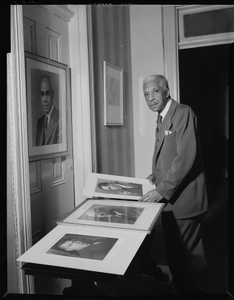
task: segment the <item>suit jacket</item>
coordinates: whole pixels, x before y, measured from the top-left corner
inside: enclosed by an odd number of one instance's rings
[[[50,121],[48,126],[46,135],[45,140],[45,145],[56,144],[60,143],[59,142],[59,136],[60,132],[59,123],[59,113],[55,106],[54,106],[53,110],[51,114]],[[39,119],[37,125],[37,131],[36,146],[41,146],[43,142],[43,135],[45,120],[45,115],[40,118]]]
[[[176,219],[180,219],[189,218],[204,213],[208,208],[208,202],[206,184],[197,130],[197,120],[195,114],[189,106],[178,103],[173,99],[171,105],[163,121],[158,134],[156,134],[156,140],[153,158],[152,167],[153,174],[155,178],[156,189],[161,196],[166,200],[164,211],[171,211]]]

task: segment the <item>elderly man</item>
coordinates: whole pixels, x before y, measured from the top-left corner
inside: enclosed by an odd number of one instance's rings
[[[197,128],[197,120],[195,114],[189,106],[180,104],[171,98],[167,79],[161,75],[153,75],[146,78],[143,83],[143,90],[146,103],[150,109],[158,115],[156,131],[156,138],[154,152],[152,162],[152,172],[148,177],[151,184],[156,186],[142,197],[138,201],[151,202],[163,202],[166,204],[162,213],[162,220],[167,256],[169,265],[175,284],[178,293],[183,294],[200,294],[209,293],[209,282],[207,272],[207,266],[204,252],[201,227],[203,217],[208,208],[207,190],[200,149]]]

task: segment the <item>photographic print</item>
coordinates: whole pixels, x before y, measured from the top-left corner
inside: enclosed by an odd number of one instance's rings
[[[124,275],[128,267],[148,233],[144,231],[121,230],[112,228],[100,228],[84,226],[69,226],[58,225],[27,251],[17,259],[17,261],[59,267],[96,272],[119,275]],[[79,248],[84,247],[78,251],[70,248]]]
[[[139,207],[134,207],[126,206],[128,207],[118,206],[102,205],[94,204],[83,214],[79,217],[78,216],[78,220],[90,220],[104,222],[113,223],[134,224],[137,220],[141,214],[144,209],[145,208]]]
[[[141,230],[145,231],[149,233],[153,227],[163,208],[164,204],[160,203],[133,202],[120,200],[102,199],[95,200],[93,199],[86,199],[66,216],[61,219],[57,221],[57,224],[63,225],[67,224],[71,224],[95,226],[126,229]]]
[[[120,195],[126,195],[139,196],[143,196],[142,184],[135,183],[124,181],[119,181],[107,180],[99,179],[98,178],[97,183],[95,190],[96,193],[110,193]]]
[[[120,176],[104,174],[94,173],[90,173],[88,176],[83,193],[84,196],[89,197],[105,197],[117,199],[134,200],[138,200],[147,192],[153,189],[155,186],[151,185],[147,179],[144,179],[129,177]]]
[[[103,63],[104,89],[104,125],[109,126],[123,125],[123,70],[105,61]]]
[[[70,102],[68,69],[66,65],[27,52],[25,53],[26,69],[26,81],[27,103],[28,125],[28,135],[29,155],[30,161],[39,159],[48,158],[64,155],[68,155],[68,143],[67,139],[68,133],[67,118],[68,120],[68,110],[70,106]]]
[[[118,239],[114,238],[110,238],[94,236],[74,234],[69,234],[67,233],[49,249],[44,253],[49,254],[83,258],[88,259],[103,260],[117,241]]]

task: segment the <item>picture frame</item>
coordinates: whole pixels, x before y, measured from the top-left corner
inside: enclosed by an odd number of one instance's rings
[[[104,126],[123,126],[123,70],[103,60],[103,64],[104,96]]]
[[[129,200],[138,200],[146,193],[154,188],[149,182],[148,179],[135,178],[131,177],[113,175],[96,173],[90,173],[87,178],[85,186],[82,193],[86,197],[109,198]],[[110,187],[114,185],[114,188]]]
[[[130,231],[115,229],[103,229],[93,227],[73,226],[64,226],[58,225],[45,236],[43,238],[17,259],[17,261],[45,265],[60,267],[97,272],[120,275],[124,275],[128,267],[145,238],[148,232],[140,231]],[[67,236],[72,238],[74,240],[79,240],[86,241],[92,239],[106,239],[109,241],[113,241],[112,246],[108,246],[104,250],[107,254],[96,254],[87,248],[87,252],[75,256],[64,247],[62,247],[63,253],[61,253],[61,244],[59,251],[56,249],[59,242],[63,241]]]
[[[57,221],[57,224],[64,225],[76,225],[95,226],[126,229],[148,231],[146,232],[150,233],[153,227],[164,206],[164,203],[153,203],[124,201],[120,200],[100,199],[96,200],[92,199],[86,199],[78,206],[67,215],[61,219]]]
[[[28,139],[29,161],[33,161],[58,157],[69,155],[68,136],[68,122],[70,110],[70,85],[69,70],[68,66],[59,62],[40,56],[25,51],[26,86],[28,127]],[[47,113],[49,117],[48,125],[45,125],[46,115]]]

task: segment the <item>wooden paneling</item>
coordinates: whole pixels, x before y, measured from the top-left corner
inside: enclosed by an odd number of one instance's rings
[[[54,60],[57,61],[61,61],[60,58],[61,47],[60,44],[60,35],[57,33],[53,31],[46,28],[46,36],[48,51],[49,52],[48,54],[49,58]]]
[[[53,159],[53,168],[52,177],[53,175],[52,182],[52,187],[65,183],[66,183],[66,173],[64,169],[65,159],[66,158],[60,157]]]
[[[34,53],[36,53],[36,23],[33,21],[25,17],[24,16],[23,20],[24,42],[24,50],[27,51]]]
[[[30,182],[30,193],[31,195],[35,193],[41,192],[41,171],[40,162],[38,161],[36,162],[32,162],[29,164]]]

